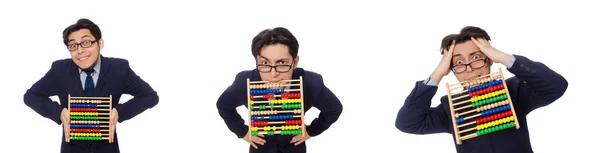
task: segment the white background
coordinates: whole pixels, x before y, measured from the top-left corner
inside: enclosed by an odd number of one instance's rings
[[[307,141],[308,151],[314,153],[360,151],[367,152],[455,152],[451,134],[414,135],[402,133],[394,127],[397,112],[417,81],[426,78],[436,67],[441,57],[438,50],[441,39],[447,34],[458,33],[461,28],[468,25],[481,26],[491,35],[493,46],[506,53],[523,55],[533,60],[542,62],[568,79],[569,87],[564,96],[552,104],[532,112],[528,117],[532,145],[535,152],[595,152],[599,136],[596,109],[600,106],[596,98],[587,96],[597,94],[597,69],[599,24],[597,18],[599,13],[597,4],[574,2],[570,3],[506,1],[492,3],[477,1],[435,2],[425,1],[417,3],[391,2],[333,2],[231,1],[183,3],[171,1],[160,3],[144,1],[135,2],[81,1],[35,1],[1,2],[0,7],[0,95],[2,99],[0,152],[59,152],[62,127],[34,112],[23,103],[23,95],[28,88],[45,74],[54,60],[71,57],[62,42],[62,30],[82,17],[88,18],[100,25],[105,43],[102,55],[128,59],[133,69],[159,93],[160,101],[157,106],[132,119],[118,125],[121,152],[247,152],[249,145],[229,131],[218,114],[215,103],[218,97],[233,81],[235,74],[243,70],[255,68],[250,49],[251,39],[263,29],[283,26],[290,29],[300,41],[299,66],[323,75],[326,84],[344,104],[344,111],[338,121],[322,134]],[[441,85],[431,105],[438,106],[440,96],[446,93]],[[306,114],[308,123],[319,114],[314,108]],[[451,73],[441,83],[456,81]],[[501,64],[496,64],[493,69],[500,67],[508,73]],[[123,102],[132,97],[124,95]],[[240,107],[240,114],[247,113]]]

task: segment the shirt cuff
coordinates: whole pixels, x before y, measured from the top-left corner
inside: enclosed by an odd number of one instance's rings
[[[437,86],[439,85],[439,81],[436,80],[431,78],[432,77],[429,77],[423,81],[423,84],[430,86]]]
[[[516,59],[514,55],[511,55],[511,59],[505,63],[504,64],[509,70],[515,62]]]

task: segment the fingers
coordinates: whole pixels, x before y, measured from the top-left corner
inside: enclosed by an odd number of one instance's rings
[[[299,141],[300,139],[299,135],[294,136],[291,140],[290,143],[293,143]]]
[[[303,138],[302,140],[301,140],[294,144],[296,146],[297,146],[305,141]]]
[[[263,139],[258,137],[253,137],[252,142],[259,143],[257,144],[263,145],[267,142]]]
[[[65,142],[69,142],[70,138],[70,133],[69,135],[70,131],[69,133],[70,130],[68,126],[68,124],[63,124],[64,131],[65,137]]]
[[[250,142],[251,146],[252,146],[256,149],[258,149],[258,147],[252,142]]]
[[[488,44],[487,41],[485,39],[481,38],[477,38],[471,37],[471,40],[474,42],[477,47],[482,48],[486,46],[489,46],[489,42]]]
[[[455,43],[456,45],[456,40],[453,40],[452,44],[449,49],[449,53],[451,53],[454,51]],[[450,55],[451,55],[452,54],[450,54]]]

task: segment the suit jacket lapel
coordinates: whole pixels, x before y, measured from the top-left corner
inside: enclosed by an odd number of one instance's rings
[[[94,89],[94,95],[99,95],[100,91],[102,90],[105,85],[107,78],[107,74],[110,68],[110,64],[108,60],[104,57],[101,55],[100,57],[102,61],[101,63],[100,72],[98,79],[98,81]]]
[[[82,96],[84,95],[83,91],[84,91],[80,76],[79,69],[72,61],[71,64],[69,68],[69,73],[68,71],[69,76],[68,78],[70,87],[74,89],[73,90],[69,90],[71,95]]]

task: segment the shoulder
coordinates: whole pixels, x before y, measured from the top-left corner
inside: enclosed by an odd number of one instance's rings
[[[109,57],[102,57],[102,61],[100,62],[106,62],[108,64],[113,65],[119,67],[129,67],[129,62],[128,60],[123,58]]]
[[[59,69],[67,67],[73,64],[73,62],[71,58],[67,58],[69,59],[60,59],[53,62],[51,68],[54,69],[58,68]]]
[[[303,81],[307,81],[305,82],[318,86],[320,86],[324,84],[323,80],[323,76],[320,74],[316,72],[302,69],[299,69],[302,71]]]
[[[254,70],[244,70],[239,72],[238,72],[235,77],[235,82],[237,82],[241,81],[245,82],[246,79],[251,78],[253,71]]]

